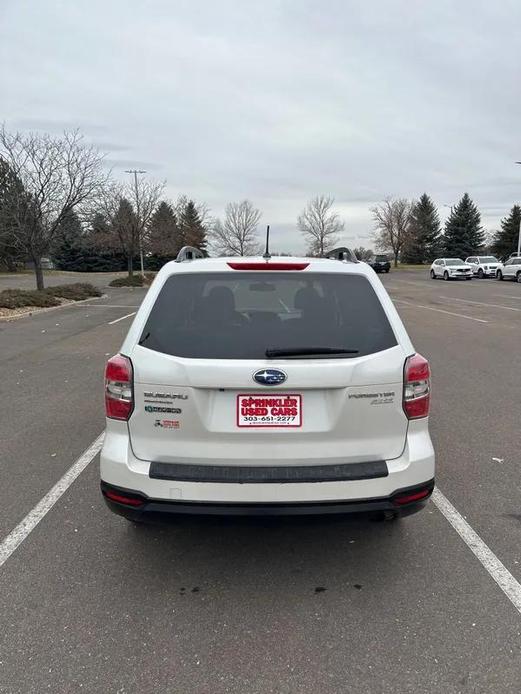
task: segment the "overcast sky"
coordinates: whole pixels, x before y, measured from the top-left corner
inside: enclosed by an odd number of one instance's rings
[[[517,0],[285,0],[145,0],[0,0],[0,117],[10,129],[57,131],[79,126],[88,138],[104,149],[116,176],[132,166],[146,169],[149,176],[167,181],[168,196],[184,193],[208,204],[216,217],[228,201],[249,198],[263,211],[262,223],[271,223],[277,250],[299,251],[305,248],[294,221],[307,200],[319,192],[333,195],[346,224],[345,241],[347,245],[368,245],[372,224],[369,207],[387,196],[417,197],[426,190],[434,199],[443,217],[466,190],[480,207],[485,227],[492,230],[521,196],[521,167],[512,163],[521,157],[521,2]]]

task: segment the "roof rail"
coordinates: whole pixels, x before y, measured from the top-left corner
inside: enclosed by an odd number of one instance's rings
[[[357,263],[359,262],[352,250],[346,247],[338,247],[340,248],[333,249],[326,254],[326,258],[340,261]]]
[[[207,254],[203,251],[195,247],[189,246],[185,246],[180,249],[175,262],[182,262],[205,258],[207,257]]]

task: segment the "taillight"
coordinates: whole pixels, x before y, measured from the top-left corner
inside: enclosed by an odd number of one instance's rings
[[[128,420],[133,410],[133,372],[132,365],[129,359],[121,355],[116,355],[107,362],[105,373],[105,395],[106,417],[119,420]]]
[[[430,403],[430,369],[428,361],[418,353],[408,358],[405,363],[404,374],[403,407],[405,413],[408,419],[415,419],[427,417],[429,413]]]

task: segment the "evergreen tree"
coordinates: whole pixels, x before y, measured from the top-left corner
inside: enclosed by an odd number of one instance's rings
[[[111,221],[110,228],[121,250],[125,254],[127,261],[127,269],[129,277],[133,277],[133,271],[136,258],[139,254],[139,234],[138,221],[131,202],[126,198],[121,198],[116,212]]]
[[[84,271],[100,272],[113,271],[121,271],[126,269],[127,261],[126,256],[119,247],[119,240],[115,239],[108,221],[102,213],[95,213],[93,217],[85,239],[84,264]]]
[[[207,244],[206,229],[202,222],[198,211],[194,202],[189,200],[181,213],[179,223],[180,234],[179,234],[182,245],[187,245],[195,247],[201,250],[205,249]]]
[[[463,259],[470,255],[478,253],[482,247],[485,239],[485,235],[481,225],[481,217],[479,211],[467,192],[452,210],[445,226],[445,253],[447,257],[459,257]]]
[[[517,251],[519,232],[520,234],[521,216],[521,207],[515,204],[511,209],[509,215],[501,220],[501,230],[496,232],[492,241],[491,250],[493,254],[500,258],[506,258],[513,252]]]
[[[0,158],[0,265],[5,266],[8,270],[13,271],[24,265],[25,253],[17,241],[17,223],[20,216],[26,217],[28,210],[30,203],[29,198],[24,192],[23,185],[6,161]]]
[[[84,268],[84,261],[85,243],[82,225],[78,216],[72,209],[65,213],[60,221],[56,231],[51,250],[51,254],[57,269],[73,271],[82,271]]]
[[[167,262],[176,258],[182,244],[182,240],[180,235],[176,216],[171,205],[164,201],[162,201],[152,216],[148,227],[147,240],[147,266],[151,269],[159,269]]]
[[[430,262],[442,252],[442,238],[440,221],[436,207],[428,195],[424,193],[414,205],[411,218],[409,234],[402,253],[402,262],[414,264],[422,264],[426,262]]]

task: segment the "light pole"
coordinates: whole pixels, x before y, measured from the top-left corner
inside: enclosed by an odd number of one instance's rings
[[[131,169],[133,170],[126,170],[124,173],[133,174],[134,178],[134,186],[136,209],[136,215],[139,227],[138,230],[138,238],[140,258],[141,274],[144,278],[144,262],[142,242],[142,234],[143,230],[141,228],[140,205],[138,189],[137,175],[148,173],[144,170]]]
[[[518,259],[521,254],[521,223],[519,226],[519,232],[517,236],[517,255]],[[516,164],[521,164],[521,161],[516,161]]]

